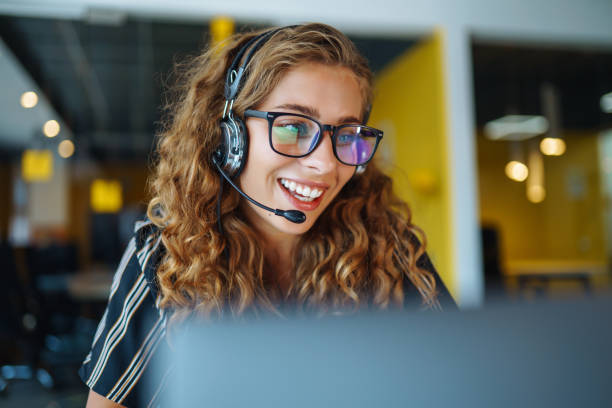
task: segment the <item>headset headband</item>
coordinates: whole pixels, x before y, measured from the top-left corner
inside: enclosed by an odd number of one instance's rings
[[[274,34],[283,29],[297,27],[294,25],[290,26],[282,27],[270,30],[252,38],[242,47],[234,58],[226,74],[226,78],[224,92],[225,101],[233,101],[240,89],[243,74],[254,53]],[[241,65],[236,70],[236,68],[243,56],[250,47],[250,50]]]

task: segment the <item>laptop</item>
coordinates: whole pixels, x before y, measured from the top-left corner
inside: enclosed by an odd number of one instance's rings
[[[186,407],[406,407],[410,406],[523,407],[612,407],[612,297],[559,303],[500,305],[477,311],[440,313],[374,312],[342,317],[273,319],[193,325],[176,335],[173,350],[161,365],[170,364],[172,369],[161,406]]]

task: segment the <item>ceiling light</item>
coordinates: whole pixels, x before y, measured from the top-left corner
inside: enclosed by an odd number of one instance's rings
[[[544,177],[544,164],[543,157],[536,145],[532,143],[530,144],[530,148],[528,156],[529,176],[526,183],[526,195],[528,200],[533,203],[539,203],[545,200],[546,192],[544,185],[545,178]]]
[[[547,137],[542,139],[540,143],[540,150],[544,155],[555,156],[560,156],[565,153],[566,149],[566,144],[564,140],[560,138],[555,138]]]
[[[22,107],[27,108],[32,108],[36,105],[38,101],[38,97],[36,93],[32,91],[27,91],[22,94],[20,99],[20,103]]]
[[[70,140],[66,139],[59,143],[58,148],[58,154],[63,158],[68,158],[72,156],[75,150],[75,148],[74,143]]]
[[[602,96],[600,100],[600,104],[602,111],[608,113],[612,113],[612,92],[611,92]]]
[[[43,132],[46,136],[51,138],[56,136],[58,135],[60,131],[60,127],[59,123],[55,120],[50,120],[46,122],[45,123],[43,127]]]
[[[507,163],[505,168],[505,172],[508,178],[515,181],[520,182],[524,181],[528,176],[529,171],[527,167],[524,163],[514,160]]]
[[[516,141],[528,139],[548,132],[549,125],[548,121],[545,117],[537,115],[508,115],[501,118],[488,122],[484,127],[485,135],[492,140],[511,140]]]
[[[534,203],[538,203],[542,202],[545,198],[546,194],[545,188],[543,186],[539,185],[532,185],[534,186],[529,186],[527,189],[527,197],[530,202]]]

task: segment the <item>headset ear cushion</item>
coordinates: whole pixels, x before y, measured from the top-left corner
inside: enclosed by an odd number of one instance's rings
[[[213,161],[223,169],[227,163],[227,155],[229,142],[231,137],[227,134],[231,131],[226,120],[222,120],[220,123],[221,137],[220,144],[216,148],[213,153]]]
[[[212,160],[213,162],[221,167],[223,167],[224,161],[225,161],[224,156],[225,156],[224,149],[223,145],[219,145],[215,150],[212,155]]]
[[[236,138],[238,143],[236,155],[239,157],[238,162],[238,168],[235,173],[234,177],[236,177],[241,173],[243,168],[246,163],[248,155],[249,141],[248,131],[247,130],[245,124],[241,119],[235,118],[234,120],[238,128],[238,134]]]
[[[244,165],[248,151],[248,138],[244,124],[241,120],[237,118],[222,120],[220,124],[221,132],[221,144],[216,150],[214,155],[220,159],[219,164],[226,173],[232,178],[237,177],[240,173]]]

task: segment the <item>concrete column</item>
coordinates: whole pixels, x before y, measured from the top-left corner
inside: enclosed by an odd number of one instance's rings
[[[446,88],[447,129],[448,145],[448,164],[451,189],[451,229],[452,255],[454,261],[457,293],[459,303],[462,308],[480,307],[484,299],[484,284],[478,214],[478,194],[476,161],[474,104],[473,97],[471,48],[469,33],[467,27],[459,24],[447,24],[442,28],[444,41],[443,54]]]

